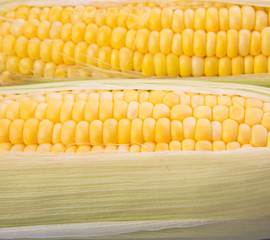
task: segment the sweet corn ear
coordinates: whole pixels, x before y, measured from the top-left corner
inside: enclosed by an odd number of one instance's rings
[[[147,2],[133,3],[119,2],[113,7],[108,3],[99,4],[93,3],[77,6],[65,6],[65,2],[58,5],[43,7],[31,5],[27,7],[18,2],[14,8],[4,4],[0,10],[0,62],[1,82],[5,83],[12,80],[26,80],[55,79],[115,76],[119,75],[133,77],[150,76],[165,77],[163,76],[181,77],[222,76],[270,72],[270,18],[269,11],[265,8],[233,4],[198,3],[174,1],[168,3],[160,2],[153,4]]]
[[[270,100],[264,100],[259,97],[254,97],[233,93],[214,92],[208,93],[198,90],[189,92],[190,87],[181,91],[176,89],[169,90],[134,89],[126,89],[118,88],[113,90],[109,89],[105,90],[90,86],[83,90],[71,90],[67,88],[58,91],[50,90],[44,91],[32,90],[28,93],[22,93],[17,89],[14,94],[7,94],[3,90],[0,101],[0,151],[30,151],[59,153],[70,152],[84,153],[89,152],[101,152],[105,153],[122,152],[189,151],[214,151],[238,149],[248,146],[255,147],[266,147],[270,145]]]

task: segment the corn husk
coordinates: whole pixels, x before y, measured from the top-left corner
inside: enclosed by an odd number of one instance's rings
[[[218,152],[172,152],[146,153],[76,154],[55,154],[21,153],[4,152],[0,154],[0,239],[20,238],[24,239],[35,238],[57,239],[61,238],[76,239],[222,239],[262,239],[270,236],[270,148],[255,148]],[[205,92],[221,94],[226,93],[255,97],[266,101],[270,101],[270,89],[238,84],[205,83],[192,81],[183,82],[176,80],[159,80],[155,84],[150,80],[104,80],[94,81],[41,84],[1,88],[0,94],[13,93],[32,93],[44,91],[75,89],[163,89],[179,91]]]

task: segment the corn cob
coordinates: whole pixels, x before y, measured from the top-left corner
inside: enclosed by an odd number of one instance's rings
[[[237,5],[216,4],[184,6],[177,2],[169,2],[167,5],[142,2],[136,4],[126,4],[120,3],[115,6],[107,6],[104,2],[103,7],[93,4],[74,6],[62,6],[58,5],[44,7],[19,5],[12,9],[3,7],[0,11],[0,68],[3,83],[9,79],[28,78],[32,76],[39,78],[65,78],[90,76],[99,71],[134,73],[139,73],[145,76],[179,76],[183,77],[222,76],[270,72],[270,17],[269,8]]]
[[[1,95],[0,106],[0,151],[22,151],[82,153],[87,152],[137,152],[174,151],[217,151],[257,147],[270,147],[270,102],[251,97],[234,94],[207,94],[199,91],[195,92],[164,90],[130,90],[126,89],[114,90],[85,90],[63,91],[48,91],[44,93],[34,92],[30,94],[7,94]]]

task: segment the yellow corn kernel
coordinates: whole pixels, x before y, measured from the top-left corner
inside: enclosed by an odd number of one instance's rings
[[[195,149],[195,141],[191,139],[186,139],[182,141],[182,150],[185,151],[194,151]]]
[[[205,60],[204,64],[204,68],[205,76],[216,76],[218,72],[218,59],[215,57],[206,57]]]
[[[263,111],[261,109],[255,108],[247,108],[245,114],[245,123],[250,124],[248,125],[253,126],[260,123],[263,115]]]
[[[250,74],[254,73],[254,60],[252,56],[246,56],[244,59],[244,73],[246,74]]]
[[[227,119],[228,119],[229,114],[228,107],[222,105],[218,105],[213,108],[213,120],[216,121],[222,122],[226,120]]]
[[[243,57],[239,56],[238,56],[234,58],[233,58],[231,63],[232,65],[232,75],[238,75],[243,74],[244,70],[244,62]]]
[[[254,56],[258,55],[261,51],[261,36],[260,32],[256,31],[254,31],[251,33],[250,46],[250,53],[253,57]]]
[[[257,73],[266,73],[267,71],[267,57],[265,55],[261,54],[254,57],[254,71],[255,75]]]
[[[217,141],[213,142],[213,151],[224,151],[226,148],[226,146],[224,142],[222,141]]]
[[[193,41],[194,31],[191,29],[185,29],[182,33],[182,45],[183,53],[188,56],[192,56],[193,54]]]
[[[240,30],[241,28],[241,21],[242,23],[241,14],[241,8],[238,6],[233,6],[229,8],[229,26],[231,29]]]
[[[206,56],[209,57],[215,56],[216,48],[216,33],[212,32],[207,32],[206,39]]]
[[[213,7],[211,7],[206,10],[206,31],[211,32],[217,32],[219,29],[218,12],[217,8]]]
[[[237,140],[238,132],[238,123],[235,121],[231,119],[226,119],[222,124],[222,138],[224,142],[228,143]]]
[[[262,10],[257,10],[255,14],[255,24],[254,28],[256,31],[260,31],[264,29],[268,24],[268,17],[266,12]]]
[[[229,12],[227,8],[220,8],[218,14],[219,18],[219,22],[220,30],[223,31],[227,31],[229,27]]]
[[[185,77],[190,77],[192,73],[192,61],[191,57],[185,55],[181,55],[179,59],[179,66],[180,72],[180,76]]]
[[[253,7],[249,6],[242,6],[241,11],[242,9],[241,14],[242,18],[241,20],[242,28],[245,29],[252,30],[254,29],[255,19],[255,11]]]
[[[197,30],[203,30],[205,29],[206,15],[206,9],[204,8],[199,8],[195,10],[194,21],[194,29]]]

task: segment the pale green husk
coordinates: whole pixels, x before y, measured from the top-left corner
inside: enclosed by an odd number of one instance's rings
[[[270,236],[270,148],[255,148],[251,149],[217,152],[174,152],[127,154],[63,154],[55,155],[51,154],[23,153],[19,154],[8,152],[0,154],[0,239],[15,238],[51,238],[58,239],[62,237],[96,239],[180,239],[249,239],[262,239]],[[112,80],[52,83],[0,88],[0,94],[13,93],[32,93],[43,91],[75,89],[123,89],[127,88],[146,89],[168,89],[199,92],[237,94],[255,97],[270,101],[270,89],[246,85],[172,80],[158,80],[155,84],[150,80]]]

